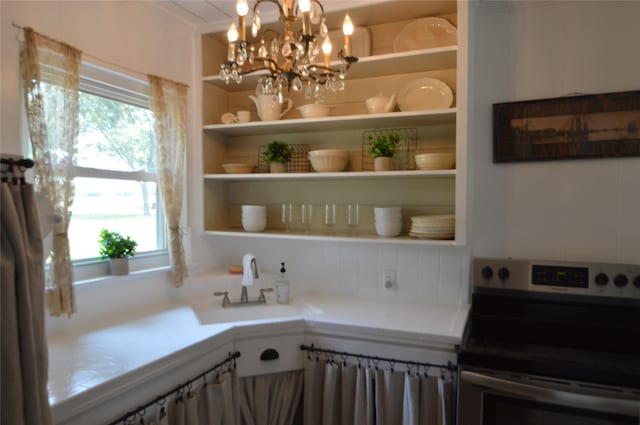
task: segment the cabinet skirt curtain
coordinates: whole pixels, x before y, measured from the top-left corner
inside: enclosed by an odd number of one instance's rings
[[[1,394],[1,423],[9,425],[47,425],[51,423],[51,417],[47,391],[48,363],[48,355],[44,322],[44,300],[45,286],[43,262],[43,247],[38,212],[32,184],[14,185],[2,182],[1,187],[1,241],[0,245],[1,317],[1,371],[2,375]]]
[[[365,366],[307,358],[305,362],[304,409],[304,425],[450,425],[454,423],[455,400],[453,382],[442,377],[419,375],[406,371],[385,370],[379,367]]]

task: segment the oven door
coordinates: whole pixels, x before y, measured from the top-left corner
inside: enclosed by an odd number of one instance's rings
[[[598,389],[575,383],[541,379],[532,377],[478,372],[462,369],[460,378],[458,425],[607,425],[616,424],[640,425],[640,394],[614,388]]]

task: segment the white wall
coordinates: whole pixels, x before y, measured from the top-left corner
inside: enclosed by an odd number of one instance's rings
[[[148,72],[191,85],[188,112],[190,122],[188,140],[192,146],[197,133],[194,116],[199,113],[195,93],[199,88],[195,70],[197,38],[194,29],[151,2],[143,1],[4,1],[0,2],[1,36],[0,135],[0,153],[31,155],[27,146],[20,143],[28,138],[25,134],[21,134],[20,119],[21,109],[19,75],[19,41],[23,32],[12,25],[29,26],[38,32],[72,45],[84,51],[84,59],[144,81]],[[143,304],[153,304],[163,300],[179,297],[178,291],[173,288],[166,273],[154,273],[144,281],[133,277],[129,285],[111,281],[112,285],[83,285],[77,287],[79,313],[73,317],[77,320],[67,321],[66,317],[48,320],[48,325],[63,326],[90,318],[99,311],[103,317],[108,315],[108,303],[112,308],[111,315],[121,314],[124,307],[133,308],[136,302]],[[190,166],[189,178],[193,179],[196,171]]]
[[[640,89],[640,57],[637,53],[640,28],[637,24],[640,2],[573,1],[551,2],[482,2],[475,6],[475,45],[473,49],[472,96],[475,100],[471,112],[471,138],[469,144],[474,146],[474,183],[472,187],[474,202],[472,247],[474,255],[523,257],[630,263],[640,264],[640,158],[605,159],[511,164],[492,164],[491,107],[493,103],[562,96],[577,92],[588,94]]]
[[[491,103],[549,97],[576,92],[590,93],[637,89],[640,61],[633,44],[640,36],[634,17],[640,16],[640,3],[560,2],[511,3],[482,1],[471,5],[472,36],[470,132],[472,219],[471,240],[469,248],[418,247],[410,245],[379,246],[367,244],[260,240],[192,236],[189,252],[200,267],[238,264],[243,253],[254,252],[265,271],[277,272],[281,260],[287,262],[293,292],[324,291],[357,297],[467,303],[469,263],[473,255],[512,256],[640,263],[640,226],[636,225],[640,212],[640,160],[635,158],[512,164],[491,163]],[[26,26],[79,47],[92,56],[143,73],[154,73],[190,84],[189,185],[187,224],[198,229],[202,209],[197,189],[201,161],[195,141],[198,135],[200,53],[195,51],[195,33],[161,9],[147,2],[65,2],[1,1],[0,5],[2,25],[1,152],[19,151],[18,31],[10,23]],[[161,288],[138,302],[150,304],[183,297],[169,287],[168,281],[155,275],[143,288]],[[388,291],[381,289],[381,273],[386,268],[398,269],[398,290]],[[90,301],[101,298],[79,286],[79,309],[91,310]],[[135,291],[128,285],[116,285],[124,298]]]

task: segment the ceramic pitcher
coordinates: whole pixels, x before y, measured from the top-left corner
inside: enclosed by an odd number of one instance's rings
[[[265,95],[251,96],[248,97],[255,103],[258,114],[262,121],[267,121],[278,120],[292,108],[293,104],[292,100],[285,97],[283,105],[279,103],[275,95]],[[282,111],[282,107],[285,102],[287,106]]]

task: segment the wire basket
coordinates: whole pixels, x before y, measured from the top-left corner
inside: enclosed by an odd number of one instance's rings
[[[385,129],[370,130],[363,132],[362,145],[362,171],[374,171],[374,159],[368,154],[367,150],[369,146],[369,136],[376,138],[377,136],[384,135],[391,133],[397,133],[400,137],[396,152],[392,158],[393,170],[415,170],[415,161],[414,157],[417,149],[417,128],[389,128]]]
[[[308,158],[309,146],[305,144],[290,144],[292,151],[291,161],[287,165],[287,173],[309,173],[311,169],[310,163]],[[270,169],[269,165],[264,160],[264,152],[267,145],[261,145],[259,148],[257,173],[269,173]]]

